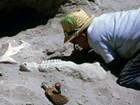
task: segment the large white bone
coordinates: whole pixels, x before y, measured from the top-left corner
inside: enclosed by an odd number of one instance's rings
[[[21,40],[20,39],[21,44],[17,46],[13,47],[12,46],[11,42],[8,43],[8,47],[6,52],[0,57],[0,63],[17,63],[11,56],[16,54],[22,49],[29,46],[29,44],[28,43]]]
[[[90,82],[92,81],[101,80],[106,77],[107,72],[103,69],[105,68],[102,68],[99,62],[89,63],[77,64],[71,61],[63,61],[60,59],[50,59],[52,60],[47,60],[43,61],[39,64],[34,62],[23,62],[20,66],[20,71],[27,71],[25,72],[33,71],[37,71],[39,70],[41,72],[51,73],[56,77],[55,73],[58,71],[60,73],[68,76],[72,76],[72,77],[86,81],[90,81]]]

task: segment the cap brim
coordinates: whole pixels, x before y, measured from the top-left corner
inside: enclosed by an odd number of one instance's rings
[[[79,30],[72,35],[68,36],[65,36],[64,41],[64,43],[70,42],[72,40],[76,37],[89,26],[92,22],[94,18],[94,16],[92,16]]]
[[[75,38],[75,36],[76,38],[79,33],[75,32],[77,33],[72,34],[74,35],[69,36],[65,36],[64,41],[64,43],[69,42]]]

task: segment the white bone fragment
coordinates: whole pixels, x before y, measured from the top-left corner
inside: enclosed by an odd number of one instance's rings
[[[29,46],[29,44],[28,43],[21,40],[20,39],[21,44],[17,46],[13,47],[10,41],[8,44],[8,47],[6,52],[0,57],[0,63],[17,63],[11,56],[16,54],[22,49]]]

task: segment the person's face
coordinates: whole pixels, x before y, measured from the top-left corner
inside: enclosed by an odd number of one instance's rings
[[[76,50],[80,50],[85,49],[85,50],[90,49],[90,47],[88,43],[87,37],[87,33],[85,32],[83,32],[79,34],[76,38],[69,42],[73,43]]]

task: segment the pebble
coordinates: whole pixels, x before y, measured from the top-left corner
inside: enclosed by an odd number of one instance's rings
[[[98,93],[98,96],[101,96],[101,93]]]
[[[129,105],[132,105],[132,102],[128,102]]]
[[[112,93],[111,96],[117,99],[120,99],[120,96],[118,94],[114,93]]]
[[[2,72],[1,74],[0,72],[0,76],[3,76]]]
[[[79,99],[77,102],[78,105],[83,105],[81,101]]]
[[[29,102],[27,102],[26,105],[35,105],[33,103]]]

